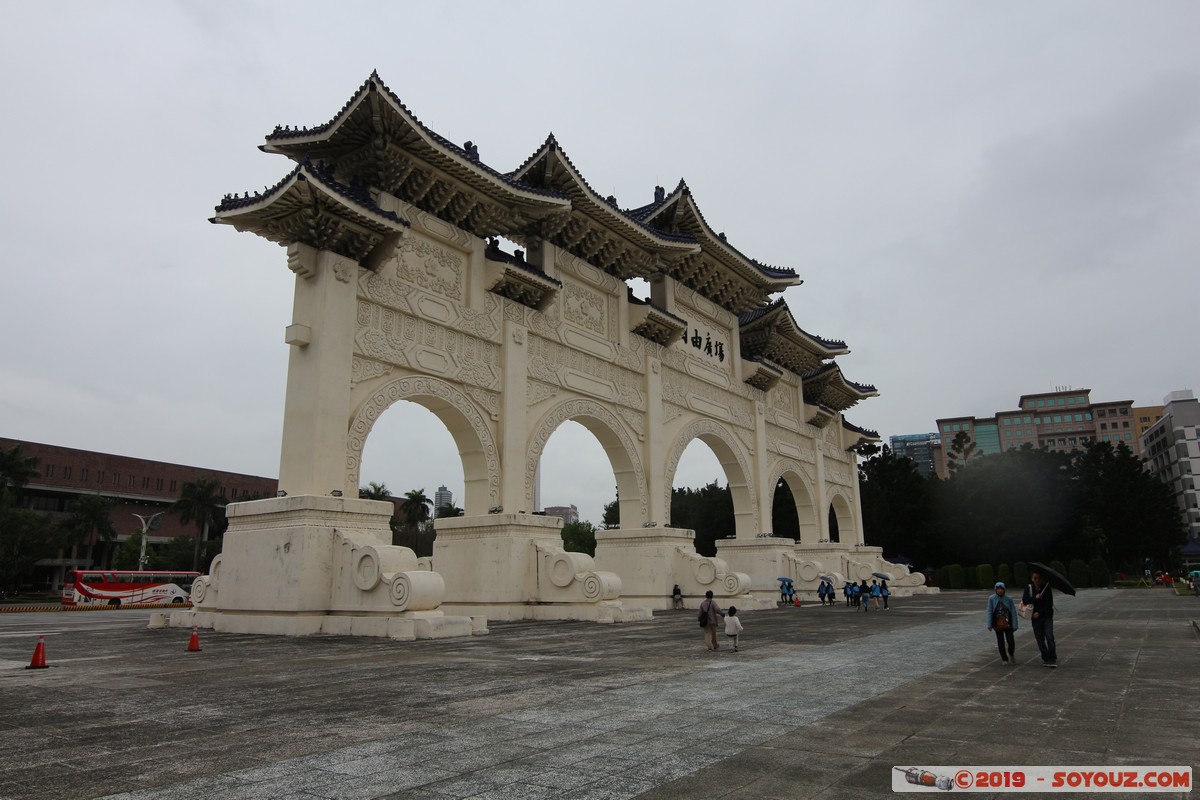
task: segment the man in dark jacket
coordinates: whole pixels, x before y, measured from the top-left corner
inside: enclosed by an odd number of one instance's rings
[[[1022,599],[1023,605],[1033,605],[1032,627],[1044,666],[1057,668],[1057,657],[1053,626],[1053,602],[1051,588],[1041,573],[1035,570],[1031,574],[1032,584],[1025,587]]]

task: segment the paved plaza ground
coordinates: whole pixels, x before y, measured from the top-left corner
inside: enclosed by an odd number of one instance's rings
[[[891,796],[892,767],[947,765],[1200,765],[1200,600],[1157,590],[1085,590],[1077,598],[1058,597],[1056,619],[1061,668],[1043,669],[1027,622],[1017,634],[1017,667],[1002,668],[984,619],[985,591],[895,599],[893,611],[866,614],[817,606],[746,613],[742,653],[705,651],[693,611],[660,613],[651,622],[610,625],[582,623],[493,623],[488,636],[408,643],[343,637],[286,638],[201,632],[202,652],[185,653],[189,630],[147,628],[147,611],[0,614],[0,798],[214,798],[672,798],[870,798]],[[39,632],[45,634],[48,670],[26,670]]]

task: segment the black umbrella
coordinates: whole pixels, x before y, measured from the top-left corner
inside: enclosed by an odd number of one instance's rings
[[[1076,596],[1076,590],[1068,579],[1055,570],[1039,562],[1029,562],[1029,566],[1031,571],[1039,572],[1047,582],[1055,589],[1069,595]]]

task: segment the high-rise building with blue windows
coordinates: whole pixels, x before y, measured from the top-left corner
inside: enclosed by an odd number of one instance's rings
[[[928,478],[935,474],[934,447],[940,444],[941,438],[939,433],[933,433],[890,435],[890,448],[894,455],[908,458],[915,462],[918,471],[923,477]]]

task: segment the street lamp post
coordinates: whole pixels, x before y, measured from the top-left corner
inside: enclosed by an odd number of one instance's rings
[[[142,525],[142,536],[140,544],[140,551],[138,565],[138,570],[144,570],[146,562],[146,543],[149,530],[155,530],[159,527],[160,519],[165,512],[158,512],[148,516],[136,514],[131,514],[139,519]]]

